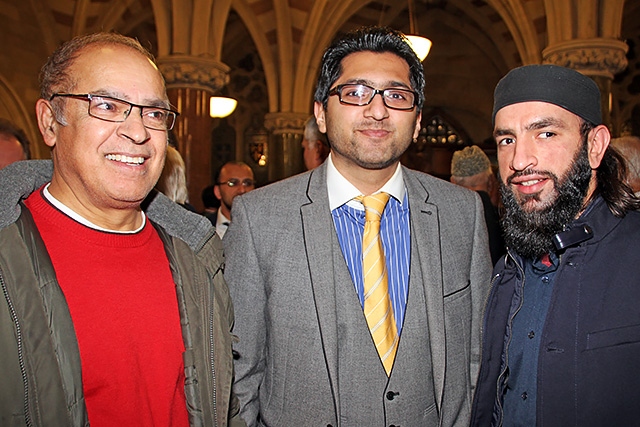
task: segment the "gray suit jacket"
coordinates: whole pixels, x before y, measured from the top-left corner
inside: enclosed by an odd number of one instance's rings
[[[435,420],[439,426],[468,425],[472,396],[478,370],[481,310],[489,287],[491,268],[482,203],[475,193],[422,173],[403,168],[410,208],[412,245],[410,287],[416,286],[425,302],[421,312],[425,318],[424,345],[430,352],[430,360],[412,360],[412,348],[402,344],[405,332],[412,329],[405,319],[396,362],[404,372],[393,371],[388,382],[380,387],[368,381],[345,384],[338,369],[347,344],[337,338],[347,336],[339,311],[355,307],[337,292],[336,278],[346,278],[355,298],[354,285],[345,273],[346,265],[341,255],[337,257],[336,233],[329,207],[325,164],[316,169],[246,194],[234,200],[232,222],[224,241],[227,262],[225,271],[236,313],[235,333],[240,339],[234,347],[237,353],[235,391],[241,401],[243,417],[249,425],[288,426],[308,426],[386,425],[392,413],[407,415],[403,427],[422,424],[418,420]],[[359,414],[362,408],[343,404],[353,394],[369,394],[381,409],[376,415]],[[428,382],[434,396],[424,396],[424,403],[410,390],[414,378]],[[396,376],[404,383],[393,386],[400,397],[389,396],[388,386]],[[370,348],[361,348],[364,362],[371,361],[372,343]],[[410,395],[413,402],[401,399]]]

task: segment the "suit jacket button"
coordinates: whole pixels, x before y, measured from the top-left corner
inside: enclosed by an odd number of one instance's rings
[[[399,396],[399,392],[388,391],[386,394],[386,396],[387,400],[392,401],[398,394]]]

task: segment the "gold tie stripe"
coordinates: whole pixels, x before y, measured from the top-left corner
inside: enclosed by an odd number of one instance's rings
[[[364,314],[375,345],[386,372],[389,376],[393,364],[398,344],[398,334],[388,289],[388,278],[384,252],[380,235],[380,222],[382,214],[390,196],[386,193],[378,193],[371,196],[360,196],[356,199],[363,203],[365,210],[365,222],[363,238],[363,267],[364,289]]]

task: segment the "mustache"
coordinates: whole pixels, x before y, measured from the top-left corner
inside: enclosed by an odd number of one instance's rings
[[[507,177],[506,182],[509,185],[511,185],[513,180],[517,178],[525,177],[530,175],[534,175],[543,177],[548,178],[556,182],[558,178],[554,173],[548,171],[544,171],[532,169],[526,169],[522,171],[517,171]]]
[[[357,129],[383,130],[392,131],[394,128],[384,121],[368,120],[357,122],[354,127]]]

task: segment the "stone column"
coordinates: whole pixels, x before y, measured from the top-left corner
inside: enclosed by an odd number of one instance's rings
[[[594,38],[590,39],[576,39],[555,44],[543,50],[543,62],[563,66],[574,69],[592,78],[597,84],[601,92],[601,103],[604,123],[610,127],[611,131],[615,134],[618,130],[612,129],[611,116],[611,85],[614,75],[624,70],[627,66],[626,53],[629,47],[622,41],[611,38]]]
[[[185,160],[190,203],[200,212],[203,208],[201,197],[201,190],[211,183],[211,145],[212,119],[209,115],[209,98],[229,82],[229,67],[222,63],[209,57],[200,57],[175,54],[158,58],[158,65],[166,81],[168,97],[171,103],[180,113],[173,131],[176,137],[178,149]]]
[[[304,124],[309,115],[308,113],[277,112],[275,113],[268,113],[265,117],[265,126],[271,133],[269,152],[269,160],[268,167],[269,181],[275,181],[303,172],[305,168],[303,160],[301,143],[304,131]]]

